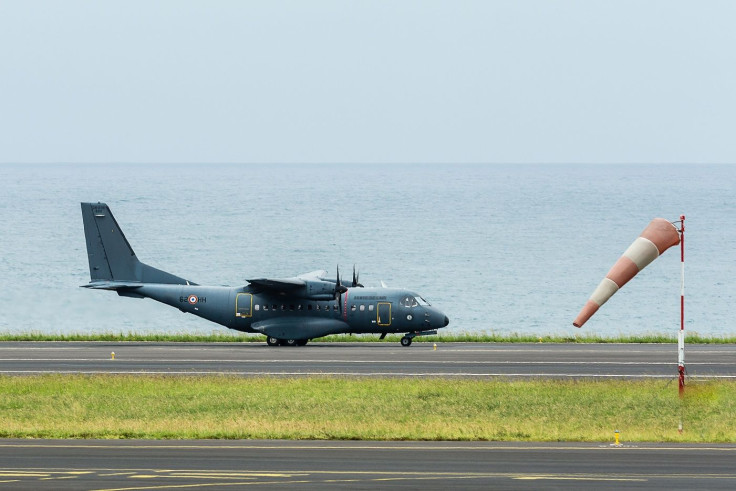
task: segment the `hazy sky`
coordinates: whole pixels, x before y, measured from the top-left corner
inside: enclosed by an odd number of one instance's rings
[[[0,1],[0,162],[730,162],[736,162],[736,1],[614,0],[553,1],[268,0],[254,1]]]

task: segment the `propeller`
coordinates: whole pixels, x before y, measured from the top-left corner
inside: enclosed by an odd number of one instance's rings
[[[342,314],[342,304],[341,295],[349,290],[348,288],[341,284],[341,280],[339,272],[339,264],[337,267],[336,279],[335,290],[335,297],[338,301],[340,311]]]
[[[360,283],[359,282],[359,273],[356,273],[355,265],[353,265],[352,285],[352,287],[359,287],[363,288],[365,286]]]

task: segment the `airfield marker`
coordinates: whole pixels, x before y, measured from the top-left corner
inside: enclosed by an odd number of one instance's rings
[[[681,286],[680,309],[680,329],[678,335],[678,361],[679,383],[679,394],[682,398],[684,393],[685,379],[684,352],[684,294],[685,274],[684,251],[684,236],[685,228],[684,224],[685,216],[681,214],[680,219],[680,229],[681,261]]]
[[[684,354],[684,284],[685,280],[684,251],[684,234],[685,228],[684,224],[685,216],[681,214],[680,219],[680,229],[678,230],[680,234],[681,256],[681,280],[680,313],[680,329],[678,333],[678,391],[680,399],[684,398],[685,377]],[[682,401],[680,407],[680,419],[678,427],[678,433],[682,434],[683,430]]]

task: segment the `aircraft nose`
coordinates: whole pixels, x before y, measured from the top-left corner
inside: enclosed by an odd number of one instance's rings
[[[449,320],[449,319],[445,314],[444,318],[444,322],[443,327],[444,327],[448,326],[450,321]]]

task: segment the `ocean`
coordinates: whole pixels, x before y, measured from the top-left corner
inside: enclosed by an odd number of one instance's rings
[[[730,219],[735,213],[736,165],[402,165],[66,164],[0,165],[0,278],[1,284],[0,333],[206,333],[232,331],[152,301],[118,297],[115,293],[78,288],[90,281],[79,202],[106,201],[140,259],[148,264],[201,284],[238,286],[255,277],[287,277],[321,268],[334,274],[337,265],[348,280],[354,263],[363,284],[412,288],[447,314],[452,323],[442,332],[553,335],[593,334],[598,335],[675,334],[679,328],[680,248],[669,249],[616,294],[581,330],[572,326],[573,319],[607,271],[653,217],[674,221],[685,214],[686,330],[705,336],[736,335],[734,316],[736,296],[736,228]]]

